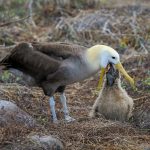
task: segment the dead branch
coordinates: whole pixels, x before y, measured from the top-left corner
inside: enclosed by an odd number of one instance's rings
[[[107,20],[104,25],[102,31],[102,33],[107,33],[107,29],[109,21],[110,20]]]
[[[28,8],[29,10],[29,22],[35,29],[36,25],[33,19],[33,9],[32,11],[33,0],[29,0]]]
[[[147,53],[148,55],[148,51],[142,42],[143,41],[140,41],[140,45],[143,49],[146,55]]]
[[[8,22],[6,23],[0,24],[0,27],[8,26],[14,23],[21,22],[29,18],[31,16],[26,16],[26,17],[13,21]]]
[[[133,11],[133,15],[132,19],[131,26],[133,30],[134,35],[137,35],[137,20],[136,22],[137,16],[136,11]]]

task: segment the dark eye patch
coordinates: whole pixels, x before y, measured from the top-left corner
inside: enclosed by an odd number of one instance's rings
[[[112,55],[112,59],[115,59],[114,55],[113,57]]]

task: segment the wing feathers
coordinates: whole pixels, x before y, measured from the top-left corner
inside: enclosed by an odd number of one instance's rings
[[[57,43],[43,43],[45,44],[37,43],[32,43],[32,44],[35,49],[36,50],[46,54],[50,56],[54,56],[61,57],[64,59],[69,58],[69,57],[78,55],[79,53],[84,51],[85,49],[86,51],[86,48],[82,46],[72,44],[66,43],[59,43],[55,42]]]
[[[38,80],[43,80],[41,79],[46,78],[47,74],[54,73],[59,67],[61,63],[60,61],[46,55],[38,51],[36,51],[27,43],[21,43],[13,49],[10,55],[5,58],[2,62],[3,64],[6,63],[11,64],[12,67],[23,71],[28,73],[36,78],[38,78]]]
[[[6,64],[6,66],[18,69],[31,75],[35,78],[39,80],[42,80],[47,77],[48,74],[52,74],[56,72],[62,63],[63,60],[68,58],[80,55],[80,53],[85,53],[83,52],[87,49],[86,48],[81,46],[65,43],[31,43],[33,44],[27,43],[21,43],[15,47],[11,52],[11,53],[4,58],[0,63],[2,64]]]

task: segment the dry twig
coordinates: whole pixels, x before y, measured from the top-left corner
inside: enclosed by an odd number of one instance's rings
[[[0,24],[0,27],[3,27],[8,26],[14,23],[21,22],[29,18],[31,16],[26,16],[26,17],[13,21],[8,22],[6,23]]]

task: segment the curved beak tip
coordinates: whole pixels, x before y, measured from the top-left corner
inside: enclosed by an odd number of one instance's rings
[[[127,79],[134,90],[136,89],[135,83],[133,78],[131,78],[123,67],[121,63],[120,62],[114,66],[123,74],[126,79],[126,81]]]
[[[129,76],[125,69],[123,67],[121,63],[119,61],[119,63],[114,66],[120,71],[118,72],[121,72],[123,74],[126,79],[127,80],[128,80],[134,91],[137,91],[137,89],[135,85],[135,82],[133,78]],[[97,89],[98,91],[102,89],[104,75],[105,75],[107,68],[101,68],[100,78],[99,81]]]

